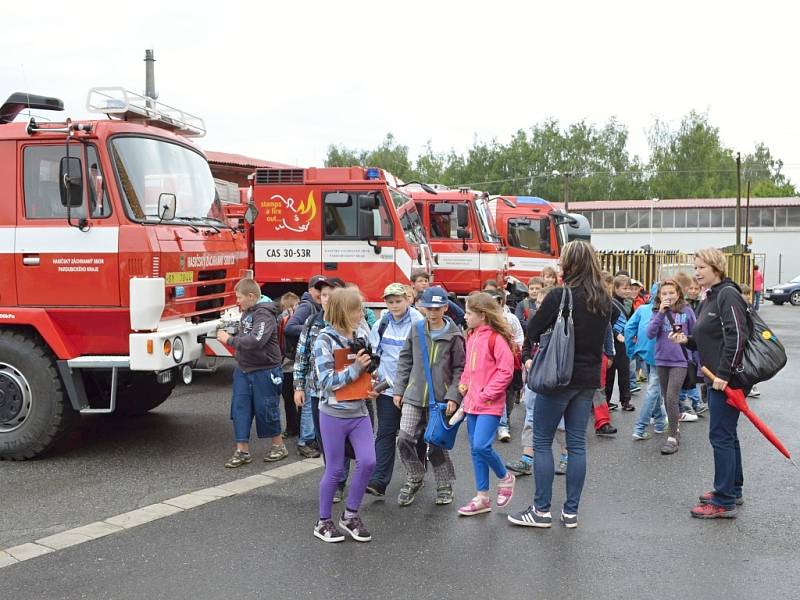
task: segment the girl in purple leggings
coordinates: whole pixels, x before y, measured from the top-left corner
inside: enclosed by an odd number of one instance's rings
[[[371,535],[361,520],[358,511],[376,463],[372,426],[369,418],[365,399],[359,400],[337,401],[336,392],[358,379],[370,363],[370,356],[363,350],[358,351],[354,363],[338,372],[335,368],[334,351],[351,347],[354,340],[368,338],[369,330],[363,321],[362,302],[359,291],[351,289],[337,289],[331,294],[325,314],[326,327],[319,333],[313,348],[319,391],[320,432],[326,457],[325,471],[320,483],[319,500],[319,519],[314,529],[314,536],[326,542],[342,542],[345,538],[331,518],[333,499],[337,486],[342,479],[346,442],[349,441],[355,454],[356,468],[352,476],[344,511],[338,523],[355,541],[366,542],[371,541]],[[367,397],[374,400],[377,395],[371,391]]]

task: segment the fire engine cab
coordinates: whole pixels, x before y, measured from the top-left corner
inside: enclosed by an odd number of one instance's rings
[[[417,269],[431,271],[432,256],[415,203],[402,189],[404,185],[388,172],[378,168],[348,167],[297,169],[257,169],[252,178],[252,200],[258,213],[252,228],[255,277],[266,293],[275,299],[287,291],[303,292],[311,276],[319,274],[357,283],[369,306],[383,306],[383,289],[391,282],[410,283],[411,272]]]
[[[507,242],[508,252],[508,273],[526,284],[529,278],[540,274],[546,266],[557,267],[561,249],[568,242],[575,239],[590,240],[590,227],[587,220],[581,215],[564,213],[542,198],[527,196],[493,196],[489,203],[490,212],[494,216],[500,236]]]
[[[486,280],[493,279],[503,283],[507,268],[507,252],[497,231],[492,213],[489,208],[489,197],[486,193],[463,188],[457,190],[435,185],[433,194],[422,189],[408,188],[424,223],[433,255],[433,269],[437,283],[448,291],[464,297],[474,290],[480,290]]]
[[[108,120],[40,122],[40,117],[14,122],[23,111],[64,110],[59,99],[17,93],[0,108],[0,268],[4,279],[0,291],[0,459],[28,459],[45,451],[69,431],[80,413],[140,414],[159,405],[171,394],[180,367],[203,356],[204,337],[216,330],[222,312],[235,306],[233,287],[249,264],[244,233],[227,225],[206,158],[187,138],[204,134],[204,123],[197,117],[121,88],[93,88],[86,101],[88,110],[107,114]]]

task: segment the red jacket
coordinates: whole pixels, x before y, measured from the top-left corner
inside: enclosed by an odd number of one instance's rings
[[[500,335],[495,336],[494,353],[490,352],[490,339],[494,332],[488,325],[482,325],[473,331],[467,340],[466,351],[466,363],[459,383],[468,387],[462,403],[463,410],[469,414],[485,414],[502,416],[505,405],[506,391],[513,378],[514,356],[505,339]]]

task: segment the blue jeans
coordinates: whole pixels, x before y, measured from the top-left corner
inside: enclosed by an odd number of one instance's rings
[[[740,412],[726,403],[726,397],[723,391],[715,390],[709,386],[708,394],[710,418],[709,423],[709,440],[713,449],[714,457],[714,496],[711,501],[713,504],[727,508],[733,508],[735,504],[735,499],[742,496],[743,472],[740,446],[737,434],[737,424]]]
[[[758,312],[761,302],[762,292],[754,292],[753,296],[754,296],[754,309],[757,313]]]
[[[644,433],[650,423],[651,418],[655,418],[655,428],[659,431],[663,431],[666,426],[666,417],[661,396],[660,384],[656,367],[650,367],[649,372],[646,392],[644,400],[640,410],[638,419],[634,427],[634,434],[640,435]]]
[[[376,401],[377,423],[377,431],[375,441],[376,467],[369,482],[383,490],[387,488],[391,480],[395,461],[396,447],[396,440],[400,425],[401,412],[394,404],[392,397],[380,394]]]
[[[258,438],[272,438],[281,434],[280,404],[283,372],[280,366],[270,369],[263,369],[247,373],[235,367],[233,377],[233,385],[231,407],[231,418],[234,426],[235,442],[240,443],[249,443],[252,422],[255,417],[256,429]]]
[[[691,407],[692,409],[696,409],[701,401],[699,390],[697,386],[689,390],[681,390],[679,397],[679,405],[681,408],[686,407]]]
[[[489,470],[490,468],[499,479],[507,476],[507,471],[501,458],[492,447],[499,425],[500,416],[467,414],[466,418],[477,491],[484,492],[489,490]]]
[[[300,430],[298,438],[298,446],[305,446],[316,440],[316,431],[311,400],[312,396],[309,389],[305,389],[305,402],[303,406],[300,410]],[[316,397],[313,402],[319,402]]]
[[[592,399],[595,389],[569,389],[550,395],[538,394],[534,409],[534,475],[535,483],[534,506],[538,512],[549,512],[551,504],[553,480],[555,475],[552,445],[559,422],[563,415],[566,429],[566,442],[569,458],[566,476],[566,499],[563,510],[568,514],[577,514],[586,472],[586,429],[589,418],[592,413]]]

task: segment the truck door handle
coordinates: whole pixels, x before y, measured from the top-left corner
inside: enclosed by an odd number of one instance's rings
[[[337,270],[338,268],[338,263],[334,262],[328,262],[324,263],[324,270],[329,270],[327,271],[333,270]]]
[[[37,254],[24,254],[22,261],[24,266],[40,266],[40,256]]]

